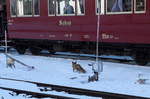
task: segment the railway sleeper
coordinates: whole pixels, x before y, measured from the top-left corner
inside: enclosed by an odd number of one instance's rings
[[[29,48],[31,53],[34,55],[38,55],[42,50],[43,49],[37,46],[34,46]]]
[[[15,48],[19,54],[25,54],[27,47],[23,45],[15,45]]]

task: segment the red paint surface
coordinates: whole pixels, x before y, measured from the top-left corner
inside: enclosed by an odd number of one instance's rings
[[[97,17],[95,13],[95,0],[86,0],[86,14],[83,16],[48,16],[47,0],[41,0],[40,11],[41,12],[39,17],[10,17],[10,15],[9,0],[7,0],[7,4],[8,24],[9,38],[12,39],[38,39],[57,40],[61,40],[82,41],[96,41],[96,39]],[[114,15],[102,15],[100,19],[100,40],[103,42],[125,43],[133,43],[150,44],[150,1],[148,0],[147,1],[147,8],[146,13],[142,14],[126,14],[118,15],[120,14]],[[72,25],[70,26],[60,26],[59,23],[60,20],[67,21],[71,21]]]

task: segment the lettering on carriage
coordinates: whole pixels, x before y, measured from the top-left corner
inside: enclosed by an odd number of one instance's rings
[[[14,20],[9,19],[8,21],[8,25],[13,25]]]
[[[13,23],[8,23],[8,25],[13,25]]]
[[[45,36],[41,34],[38,36],[43,37]]]
[[[119,39],[119,37],[115,37],[115,36],[110,34],[102,33],[102,39],[115,39],[115,40]]]
[[[83,35],[83,38],[88,39],[90,38],[90,35]]]
[[[64,34],[64,37],[69,38],[73,37],[72,36],[72,34]]]
[[[59,20],[59,26],[71,26],[72,24],[72,22],[71,21],[63,20]]]
[[[51,35],[53,34],[49,35],[49,38],[55,38],[57,36],[55,35]]]
[[[15,21],[10,19],[7,21],[10,22],[10,23]]]

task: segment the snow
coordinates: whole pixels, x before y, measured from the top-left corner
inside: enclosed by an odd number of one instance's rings
[[[81,73],[73,72],[72,65],[72,61],[75,61],[72,59],[68,59],[49,57],[40,56],[24,55],[20,55],[16,53],[9,54],[13,57],[31,66],[34,66],[35,68],[34,70],[30,70],[26,67],[18,63],[15,63],[16,68],[10,69],[12,68],[6,68],[5,60],[5,56],[2,52],[0,55],[0,77],[13,78],[17,79],[34,81],[52,84],[61,85],[79,88],[95,90],[100,91],[110,92],[117,93],[146,97],[150,97],[150,67],[142,67],[135,65],[122,64],[118,63],[107,62],[103,62],[104,70],[100,75],[99,80],[98,82],[88,82],[88,76],[92,74],[92,70],[90,66],[87,65],[94,62],[95,61],[87,60],[77,60],[77,62],[88,72],[84,74]],[[36,89],[34,85],[28,85],[21,83],[20,82],[19,86],[13,83],[9,83],[0,80],[0,86],[4,86],[16,88],[32,89],[33,90],[37,92],[38,88]],[[143,74],[143,78],[148,79],[145,84],[140,84],[137,82],[139,74]],[[3,95],[3,97],[7,97],[12,96],[5,94],[9,92],[2,90],[0,90],[0,99]],[[16,97],[12,99],[24,99],[25,98]],[[87,99],[89,98],[85,96],[84,96],[80,99]],[[90,97],[89,99],[95,99],[95,97]],[[5,98],[7,99],[11,99],[12,98]],[[63,91],[62,94],[64,94]],[[55,93],[57,92],[52,92]]]

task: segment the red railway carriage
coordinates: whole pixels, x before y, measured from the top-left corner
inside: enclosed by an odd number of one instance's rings
[[[150,53],[149,54],[150,44],[150,38],[149,40],[150,32],[150,0],[6,0],[7,9],[8,29],[8,34],[9,38],[15,42],[15,46],[19,53],[23,54],[28,47],[33,54],[37,54],[42,49],[47,49],[51,52],[60,51],[71,51],[74,49],[78,49],[81,51],[91,53],[95,53],[95,49],[97,33],[97,28],[98,16],[100,13],[100,21],[99,19],[100,27],[99,34],[100,36],[99,41],[100,53],[105,53],[105,52],[113,54],[128,55],[134,56],[137,63],[141,65],[145,65],[148,61]]]

